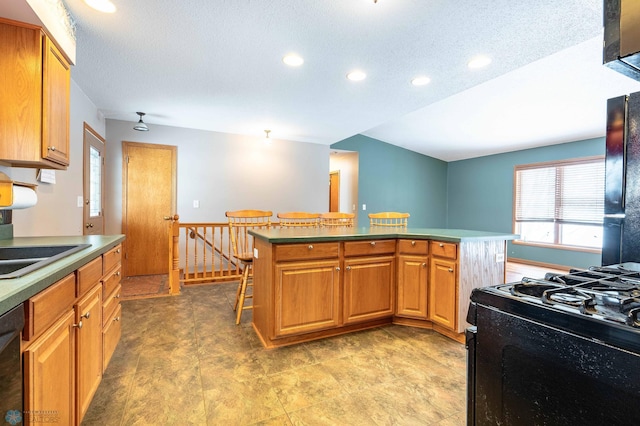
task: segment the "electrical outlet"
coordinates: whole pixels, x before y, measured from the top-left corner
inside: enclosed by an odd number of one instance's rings
[[[77,196],[77,206],[78,208],[82,208],[83,206],[83,197],[81,196]]]
[[[366,211],[366,204],[362,204],[362,210],[365,211]]]
[[[199,200],[193,200],[193,208],[199,208]]]

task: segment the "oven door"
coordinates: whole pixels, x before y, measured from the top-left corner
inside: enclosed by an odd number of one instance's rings
[[[24,324],[24,313],[23,304],[0,316],[0,415],[8,422],[12,424],[17,424],[22,420],[23,408],[23,385],[21,355],[20,349],[21,335]]]
[[[640,355],[621,350],[616,348],[482,305],[477,305],[475,348],[475,391],[473,407],[476,425],[606,425],[640,424],[640,405],[637,400],[640,393]]]

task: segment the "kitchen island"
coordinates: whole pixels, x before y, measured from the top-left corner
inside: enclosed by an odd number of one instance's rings
[[[254,237],[253,326],[265,347],[283,346],[392,323],[432,329],[463,343],[470,292],[475,288],[505,282],[506,241],[514,239],[517,235],[454,229],[408,228],[362,228],[329,229],[321,228],[252,230],[248,232]]]

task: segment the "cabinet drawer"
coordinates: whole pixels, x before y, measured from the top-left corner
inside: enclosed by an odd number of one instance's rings
[[[457,245],[454,243],[448,243],[435,241],[431,241],[430,245],[431,255],[452,259],[457,259]]]
[[[103,282],[103,298],[105,298],[113,292],[116,287],[120,284],[121,280],[121,268],[118,264],[118,267],[110,272],[107,276],[104,277]]]
[[[104,373],[121,337],[121,305],[119,304],[113,315],[109,317],[103,331],[103,373]]]
[[[111,294],[107,296],[103,296],[103,327],[107,325],[107,322],[113,314],[113,313],[119,305],[120,303],[121,285],[118,285]]]
[[[302,260],[326,258],[337,258],[339,253],[339,243],[335,242],[329,243],[313,243],[295,244],[275,245],[275,257],[276,261]]]
[[[25,302],[25,326],[23,332],[23,339],[28,341],[34,338],[43,332],[65,313],[71,310],[75,301],[76,287],[76,278],[75,274],[70,274],[56,283],[31,298]]]
[[[391,240],[372,240],[352,242],[344,242],[344,252],[345,256],[357,256],[381,254],[391,254],[396,252],[396,239]]]
[[[102,257],[98,257],[77,270],[77,284],[76,297],[80,297],[101,280],[103,267]]]
[[[425,240],[398,240],[398,252],[406,254],[417,254],[424,255],[428,254],[428,249],[429,241]]]
[[[103,254],[103,274],[105,274],[111,270],[115,265],[121,263],[121,256],[122,248],[121,244],[119,244],[107,252]]]

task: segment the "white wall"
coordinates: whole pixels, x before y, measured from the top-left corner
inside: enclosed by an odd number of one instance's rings
[[[107,120],[106,169],[107,182],[106,197],[106,234],[120,233],[122,224],[122,141],[177,146],[177,212],[181,222],[227,222],[223,212],[228,210],[247,209],[273,210],[274,216],[281,211],[306,211],[323,212],[328,210],[329,147],[324,145],[274,140],[267,146],[262,138],[149,124],[150,132],[139,132],[132,129],[136,117],[132,117],[132,121]],[[200,208],[193,208],[193,200],[199,200]]]
[[[339,211],[345,213],[357,213],[358,199],[358,152],[338,151],[333,150],[330,156],[330,172],[340,171],[340,183],[339,206]]]
[[[66,171],[55,171],[56,179],[56,184],[41,183],[36,181],[36,169],[0,167],[0,171],[4,172],[14,180],[19,181],[38,184],[37,190],[38,200],[36,206],[27,209],[13,210],[14,236],[47,236],[82,235],[83,209],[77,206],[77,197],[83,195],[83,127],[85,122],[101,135],[105,136],[105,121],[99,113],[96,107],[92,102],[72,80],[70,94],[70,165]]]

